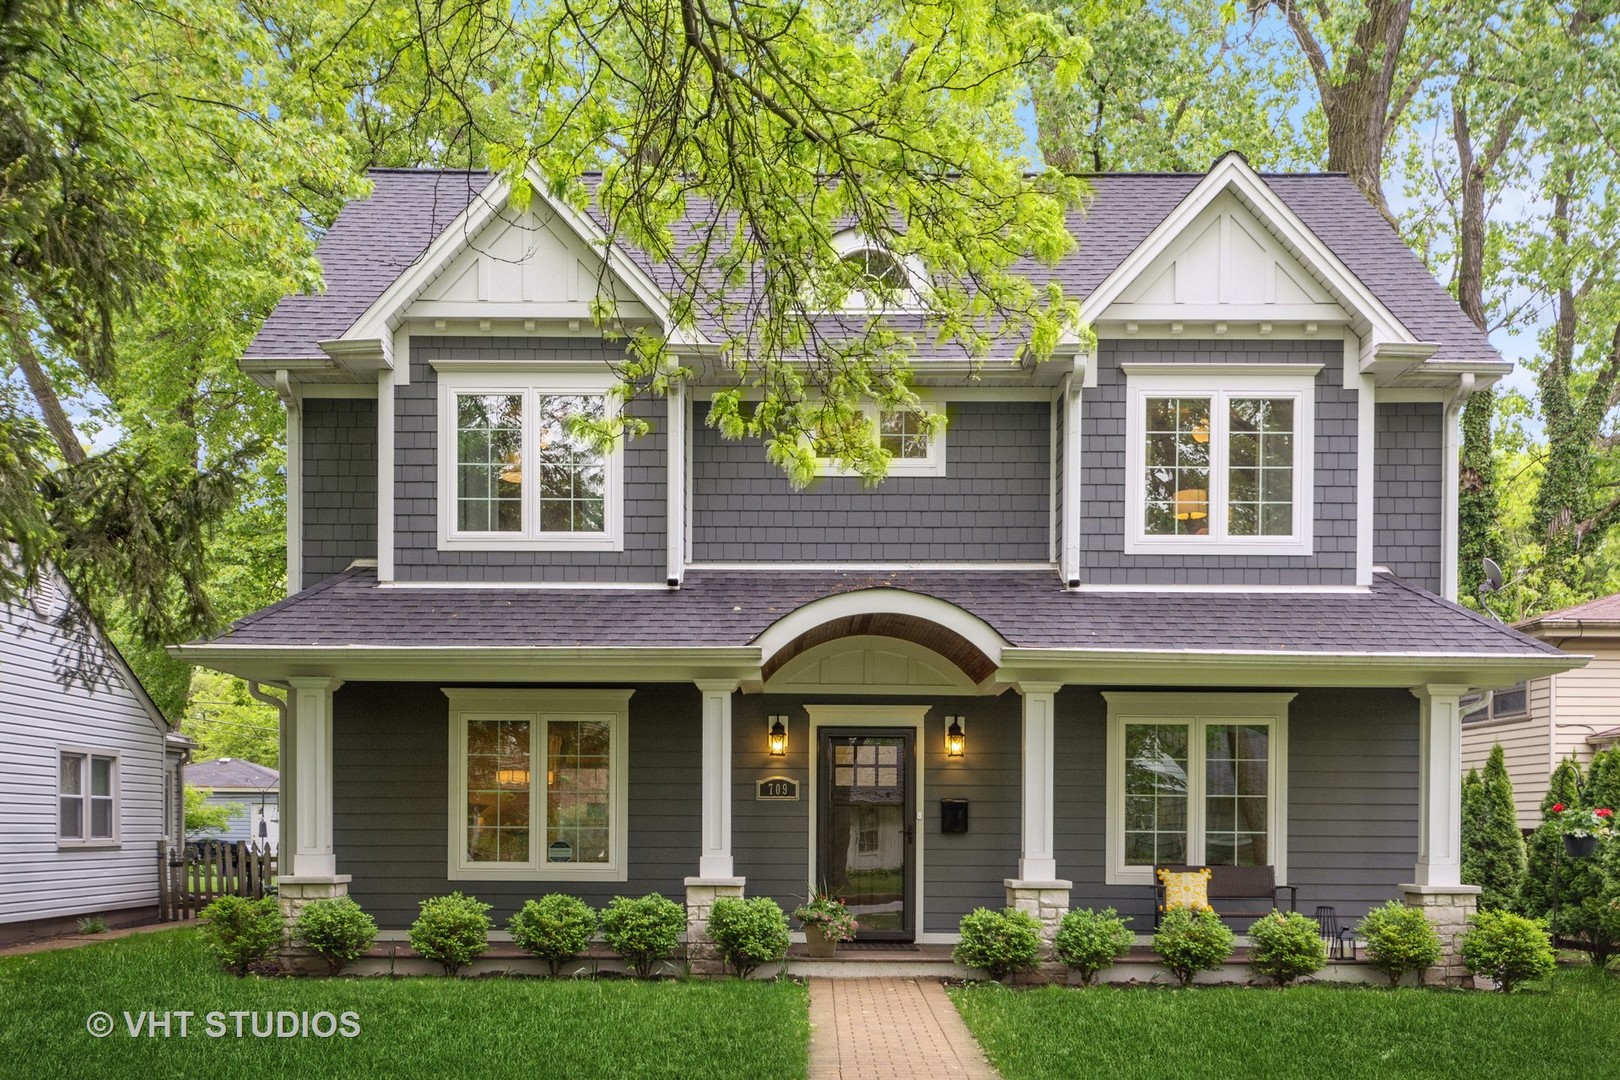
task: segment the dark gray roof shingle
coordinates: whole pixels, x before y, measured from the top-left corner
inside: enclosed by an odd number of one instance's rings
[[[275,790],[279,782],[278,771],[255,763],[232,757],[225,757],[212,760],[188,764],[183,767],[184,784],[210,789],[219,788],[229,789]]]
[[[681,589],[525,589],[379,586],[372,568],[356,568],[237,622],[214,643],[241,646],[592,647],[738,647],[750,644],[775,621],[817,598],[865,589],[897,588],[945,600],[982,619],[1015,647],[1149,651],[1223,651],[1333,654],[1562,655],[1553,647],[1384,574],[1367,592],[1067,592],[1049,571],[690,571]]]
[[[279,303],[248,350],[247,359],[324,358],[319,342],[340,337],[489,182],[490,173],[427,170],[372,170],[373,194],[346,206],[316,249],[326,276],[326,293],[316,296],[289,296]],[[1418,339],[1441,344],[1433,360],[1496,361],[1501,358],[1389,224],[1342,174],[1264,175],[1265,182]],[[1089,178],[1093,194],[1084,210],[1068,220],[1079,247],[1054,268],[1026,260],[1018,269],[1038,284],[1057,279],[1068,296],[1082,298],[1095,289],[1195,187],[1203,174],[1108,174]],[[677,247],[685,247],[710,217],[706,202],[694,198],[688,207],[688,220],[675,228]],[[667,266],[655,266],[641,253],[631,253],[666,290],[674,286],[675,276]]]

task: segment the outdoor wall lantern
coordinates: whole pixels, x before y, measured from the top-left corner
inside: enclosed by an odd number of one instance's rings
[[[769,755],[773,757],[786,757],[788,743],[787,722],[787,716],[774,715],[767,717],[768,729],[768,735],[767,739]]]
[[[951,758],[962,758],[965,754],[965,735],[963,727],[964,716],[946,716],[947,726],[944,740],[946,757]]]

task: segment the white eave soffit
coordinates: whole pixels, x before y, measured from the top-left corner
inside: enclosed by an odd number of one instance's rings
[[[1363,339],[1362,366],[1370,364],[1381,347],[1395,345],[1409,359],[1413,351],[1434,352],[1435,345],[1420,342],[1267,185],[1239,154],[1229,154],[1216,163],[1200,182],[1082,303],[1081,318],[1084,324],[1330,324],[1347,325]]]
[[[323,350],[344,366],[390,367],[392,332],[408,319],[450,333],[487,330],[495,319],[518,326],[527,332],[574,332],[587,323],[604,261],[607,281],[620,287],[620,318],[670,327],[671,302],[648,274],[619,247],[607,248],[605,234],[591,217],[549,194],[544,177],[532,172],[533,200],[523,212],[510,207],[510,185],[504,177],[495,177],[338,340],[322,343]],[[674,345],[692,347],[710,344],[699,334],[673,336]]]

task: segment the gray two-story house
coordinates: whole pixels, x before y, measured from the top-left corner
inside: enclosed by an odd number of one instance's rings
[[[892,466],[876,488],[832,472],[797,492],[754,443],[725,441],[706,421],[710,394],[735,381],[702,329],[672,335],[672,350],[696,373],[665,398],[630,403],[652,430],[605,453],[569,435],[565,418],[614,408],[612,362],[623,347],[593,329],[591,300],[609,288],[623,322],[669,332],[668,272],[632,251],[605,247],[595,219],[540,194],[519,210],[504,181],[481,173],[377,170],[372,195],[346,208],[319,246],[328,291],[282,301],[242,363],[287,404],[290,597],[179,655],[290,691],[283,744],[283,896],[349,892],[394,931],[412,921],[420,899],[459,887],[495,904],[497,918],[539,893],[685,895],[694,913],[722,893],[770,894],[786,906],[824,885],[851,900],[867,938],[948,943],[974,906],[1111,906],[1146,917],[1156,864],[1257,865],[1346,918],[1396,896],[1451,914],[1473,903],[1459,876],[1460,695],[1571,667],[1579,660],[1456,606],[1457,411],[1510,369],[1345,176],[1259,174],[1231,155],[1203,175],[1106,175],[1071,224],[1080,245],[1060,266],[1025,268],[1081,299],[1089,328],[1042,364],[918,355],[915,380],[948,424],[932,438],[906,416],[873,415]],[[846,235],[850,258],[889,257]]]

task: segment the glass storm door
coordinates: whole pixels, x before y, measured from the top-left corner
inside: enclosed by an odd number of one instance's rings
[[[912,775],[912,732],[824,729],[819,733],[819,887],[844,900],[859,923],[856,940],[910,941],[914,938],[912,892],[915,818]]]

